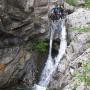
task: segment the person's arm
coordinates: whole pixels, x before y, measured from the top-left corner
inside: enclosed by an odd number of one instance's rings
[[[54,9],[53,7],[51,10],[51,13],[53,13]]]

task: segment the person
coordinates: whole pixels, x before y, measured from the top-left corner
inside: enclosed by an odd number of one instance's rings
[[[61,19],[64,18],[64,5],[60,5],[59,7],[61,15]]]
[[[59,7],[58,5],[55,1],[54,6],[55,7],[51,9],[51,15],[50,16],[51,20],[56,21],[54,20],[59,20],[60,18],[63,19],[64,17],[64,5],[62,4],[61,3]]]
[[[57,3],[53,4],[55,5],[55,7],[51,9],[51,15],[53,20],[58,20],[60,17],[60,8],[59,8]]]

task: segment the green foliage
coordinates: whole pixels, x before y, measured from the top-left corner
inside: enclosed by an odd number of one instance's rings
[[[23,47],[30,51],[30,52],[34,50],[39,51],[37,52],[42,53],[46,51],[47,51],[48,42],[47,44],[45,41],[38,39],[34,38],[34,39],[24,44]]]
[[[71,5],[75,6],[76,2],[76,0],[67,0],[65,1]]]
[[[37,51],[41,53],[46,51],[47,49],[47,45],[49,45],[45,42],[40,40],[37,41],[33,43],[33,48],[37,50]]]
[[[88,85],[90,85],[90,62],[82,65],[83,71],[82,73],[78,72],[77,72],[75,76],[77,80],[78,78],[78,81],[83,82]]]
[[[77,2],[75,1],[77,0],[67,0],[65,1],[71,5],[75,6]],[[90,0],[85,0],[85,6],[86,8],[90,8]]]
[[[86,4],[85,2],[85,7],[90,8],[90,0],[85,0]]]
[[[76,32],[90,32],[90,28],[88,28],[82,27],[84,28],[78,27],[80,28],[73,28],[72,30]]]

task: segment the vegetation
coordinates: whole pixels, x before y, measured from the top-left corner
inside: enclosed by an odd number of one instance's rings
[[[80,28],[82,27],[78,28],[73,28],[72,30],[76,32],[90,32],[90,28],[84,28],[86,27]]]
[[[76,4],[76,0],[66,0],[66,2],[73,6],[77,5]],[[90,0],[85,0],[85,6],[86,8],[90,8]]]
[[[39,53],[43,53],[43,52],[47,51],[47,47],[48,45],[45,41],[39,40],[35,40],[37,39],[33,40],[32,42],[28,42],[28,43],[24,45],[26,49],[29,49],[31,51],[35,50],[39,52]]]
[[[46,46],[47,48],[47,43],[46,43],[43,41],[39,40],[33,43],[33,48],[37,50],[37,51],[41,53],[46,51],[47,50]]]
[[[87,43],[86,46],[86,48],[90,48],[90,43]]]
[[[84,0],[86,1],[85,6],[85,7],[90,8],[90,0]]]
[[[65,1],[71,5],[75,6],[76,2],[76,0],[67,0]]]
[[[90,62],[89,60],[86,64],[85,62],[82,66],[83,70],[82,72],[77,71],[79,72],[76,72],[75,76],[76,78],[80,83],[83,82],[87,85],[90,85]],[[90,60],[90,58],[88,59]]]

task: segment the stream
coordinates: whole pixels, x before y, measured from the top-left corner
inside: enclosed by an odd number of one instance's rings
[[[49,84],[53,74],[54,74],[57,68],[59,63],[60,63],[60,61],[63,57],[64,56],[67,45],[66,37],[66,33],[65,20],[63,19],[61,19],[57,21],[51,23],[50,30],[50,39],[49,54],[47,60],[45,64],[45,65],[44,69],[43,69],[38,83],[33,86],[32,90],[46,90]],[[60,41],[60,45],[58,51],[58,53],[53,59],[51,54],[52,52],[52,46],[54,33],[56,30],[60,30],[60,35],[59,33],[60,37],[59,35]]]

